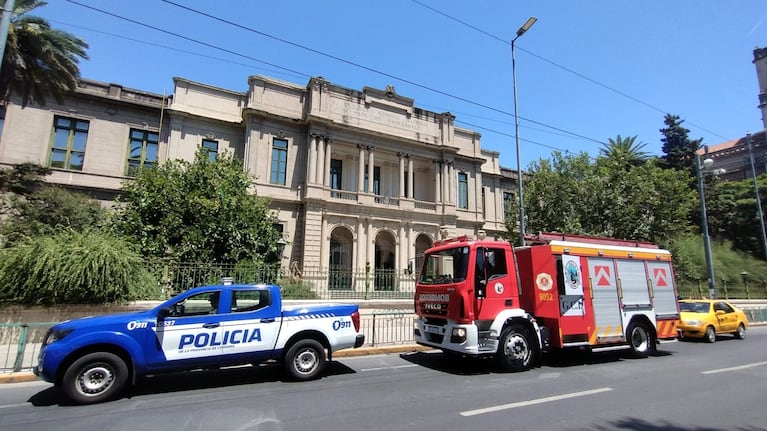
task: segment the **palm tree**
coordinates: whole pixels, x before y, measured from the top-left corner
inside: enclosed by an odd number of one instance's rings
[[[52,28],[47,20],[26,14],[34,9],[46,5],[44,0],[17,0],[13,9],[0,74],[0,101],[7,102],[13,92],[22,97],[22,107],[33,102],[44,104],[51,95],[57,102],[61,103],[65,94],[76,89],[79,76],[78,59],[88,59],[86,51],[88,44],[72,34]]]
[[[617,164],[625,168],[641,165],[649,158],[649,154],[641,150],[647,145],[644,143],[636,143],[636,135],[631,137],[623,138],[619,135],[615,139],[609,138],[607,144],[603,144],[603,148],[599,152],[599,157],[611,163]]]

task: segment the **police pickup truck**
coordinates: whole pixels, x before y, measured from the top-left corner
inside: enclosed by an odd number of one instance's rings
[[[316,304],[283,307],[279,287],[275,285],[248,285],[226,284],[198,287],[184,292],[151,310],[125,314],[90,317],[62,322],[52,327],[46,334],[35,371],[42,379],[61,387],[70,399],[79,403],[97,403],[118,395],[127,384],[134,384],[139,376],[158,373],[258,363],[273,359],[283,363],[291,378],[298,380],[309,380],[319,376],[335,350],[360,347],[364,342],[364,335],[360,333],[360,317],[357,305],[335,304]]]

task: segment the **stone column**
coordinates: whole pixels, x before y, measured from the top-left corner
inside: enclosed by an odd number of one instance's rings
[[[311,184],[315,183],[316,179],[316,160],[317,152],[316,154],[317,140],[317,134],[312,134],[309,144],[308,165],[308,172],[307,183]]]
[[[320,271],[324,268],[329,268],[329,250],[330,244],[328,226],[327,215],[324,209],[321,212],[322,221],[321,224],[320,247],[320,260],[319,265]]]
[[[360,193],[364,192],[364,171],[365,161],[364,163],[365,157],[365,146],[361,145],[358,145],[359,155],[358,179],[357,191]]]
[[[414,163],[413,158],[411,155],[408,159],[408,186],[407,197],[413,199],[414,199]]]
[[[447,161],[442,161],[442,200],[446,203],[451,203],[450,188],[450,174],[448,165]]]
[[[375,147],[368,147],[368,188],[367,192],[372,194],[374,193],[374,189],[373,185],[374,181],[374,153]]]
[[[354,269],[358,271],[364,271],[365,265],[366,248],[365,245],[366,242],[365,237],[366,237],[364,229],[363,221],[363,217],[358,217],[357,221],[356,244],[355,250],[356,252],[356,266]]]
[[[317,184],[320,184],[324,182],[324,171],[323,167],[325,160],[325,142],[326,138],[323,136],[318,136],[318,145],[316,163],[316,170],[314,182]]]
[[[404,184],[405,178],[405,159],[406,155],[403,153],[398,153],[399,159],[399,198],[403,198],[406,197],[406,191],[404,187],[405,183]]]
[[[434,201],[436,203],[441,203],[441,189],[442,191],[440,174],[441,170],[440,165],[440,161],[434,159],[433,163],[434,167],[435,187],[434,194],[435,192]]]
[[[325,162],[323,182],[323,186],[329,187],[330,173],[331,161],[332,139],[328,138],[326,139],[325,158]]]

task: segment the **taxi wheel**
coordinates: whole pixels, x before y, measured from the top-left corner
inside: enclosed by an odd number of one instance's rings
[[[736,339],[745,339],[746,335],[746,331],[745,326],[741,323],[738,328],[734,335]]]
[[[70,399],[81,404],[89,404],[101,402],[109,399],[118,394],[123,388],[128,380],[128,369],[126,364],[119,356],[105,352],[98,352],[86,355],[75,361],[67,370],[63,378],[63,390]]]
[[[704,340],[708,343],[714,343],[716,340],[716,333],[713,327],[709,325],[706,329],[704,336]]]
[[[318,341],[311,339],[307,339],[298,341],[289,348],[285,357],[285,365],[290,376],[297,380],[310,380],[318,377],[324,368],[326,360],[324,347]]]

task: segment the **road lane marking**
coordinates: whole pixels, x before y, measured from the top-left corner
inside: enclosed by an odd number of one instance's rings
[[[611,391],[614,389],[607,387],[585,391],[559,395],[519,402],[495,406],[479,409],[460,412],[460,415],[465,416],[472,416],[487,413],[510,409],[561,400]]]
[[[25,406],[29,405],[27,403],[23,403],[21,404],[14,404],[4,405],[0,405],[0,409],[11,408]]]
[[[735,371],[754,367],[763,365],[767,365],[767,360],[762,362],[752,363],[739,366],[719,369],[710,370],[701,372],[703,374],[712,374],[724,372]]]
[[[385,370],[403,368],[416,367],[419,365],[415,364],[410,364],[406,365],[394,366],[385,367],[369,368],[359,370],[362,372],[367,371],[374,371]]]

